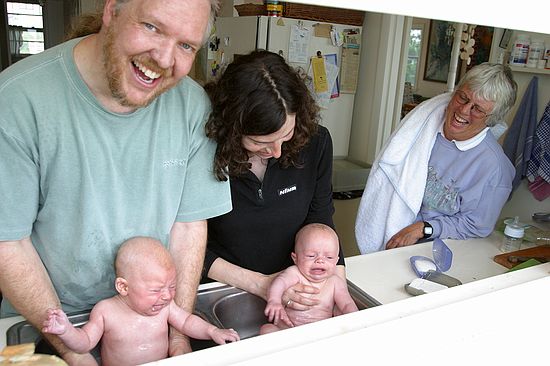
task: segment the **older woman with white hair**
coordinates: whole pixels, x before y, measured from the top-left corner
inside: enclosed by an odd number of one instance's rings
[[[516,99],[517,87],[508,66],[485,63],[474,67],[464,76],[453,93],[446,93],[427,100],[408,114],[386,144],[374,163],[360,204],[356,224],[356,239],[362,254],[414,244],[419,241],[440,238],[462,239],[487,236],[492,232],[501,210],[511,191],[514,168],[489,128],[497,124],[501,124],[505,115],[513,105]]]

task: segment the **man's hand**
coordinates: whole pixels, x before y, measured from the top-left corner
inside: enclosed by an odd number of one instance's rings
[[[397,233],[390,239],[386,245],[386,249],[390,249],[415,244],[419,239],[423,238],[424,234],[423,232],[424,224],[421,220],[408,226],[404,228]]]

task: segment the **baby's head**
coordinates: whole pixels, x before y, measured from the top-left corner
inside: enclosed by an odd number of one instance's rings
[[[295,250],[291,255],[294,262],[305,277],[312,282],[319,282],[333,275],[335,271],[339,252],[339,244],[338,237],[334,230],[328,226],[323,224],[315,223],[304,226],[296,235]]]
[[[160,241],[147,237],[134,237],[124,242],[119,249],[115,262],[116,279],[115,284],[116,289],[130,308],[143,315],[156,315],[171,302],[175,294],[176,286],[176,270],[170,254]]]

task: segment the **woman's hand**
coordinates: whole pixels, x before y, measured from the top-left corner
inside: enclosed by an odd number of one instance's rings
[[[421,220],[408,226],[404,228],[397,233],[390,239],[386,245],[386,249],[390,249],[414,244],[425,235],[423,233],[424,224]]]
[[[282,297],[282,302],[285,308],[290,308],[301,311],[305,310],[309,310],[311,307],[319,304],[319,299],[311,297],[311,295],[319,294],[319,289],[314,287],[299,283],[287,289],[284,293]]]

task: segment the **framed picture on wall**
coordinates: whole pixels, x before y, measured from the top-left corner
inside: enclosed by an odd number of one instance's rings
[[[446,83],[450,66],[451,55],[453,43],[454,26],[452,22],[436,20],[430,20],[430,28],[428,36],[428,41],[426,58],[424,76],[424,80]]]

